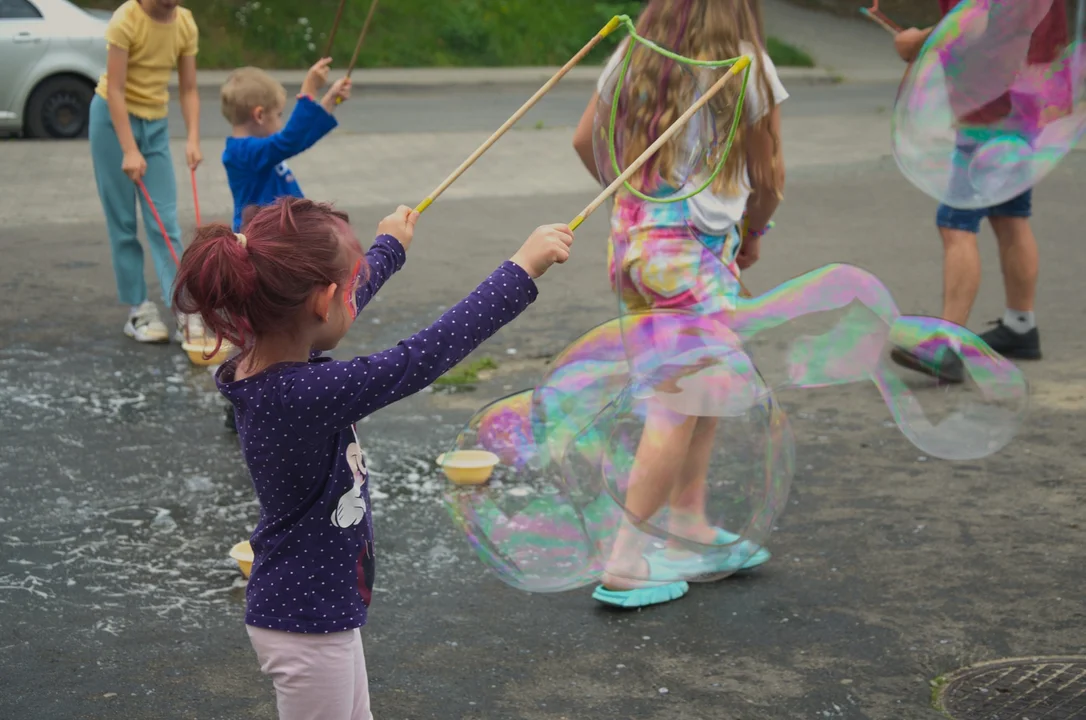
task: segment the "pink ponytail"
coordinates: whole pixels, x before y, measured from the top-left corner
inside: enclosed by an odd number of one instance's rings
[[[216,224],[198,228],[195,239],[183,256],[175,283],[174,305],[180,312],[199,314],[216,340],[215,353],[224,339],[247,352],[259,336],[290,326],[312,292],[319,287],[345,282],[345,264],[340,237],[352,237],[346,214],[334,210],[331,205],[295,198],[285,198],[268,207],[246,210],[242,235],[237,235],[226,225]]]

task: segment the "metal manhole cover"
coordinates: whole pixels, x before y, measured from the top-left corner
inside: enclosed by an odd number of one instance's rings
[[[1002,660],[978,665],[955,672],[945,677],[936,694],[935,703],[937,708],[955,720],[1081,720],[1086,717],[1086,657],[1033,657]]]

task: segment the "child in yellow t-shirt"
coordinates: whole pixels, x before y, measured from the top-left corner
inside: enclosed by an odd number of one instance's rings
[[[170,333],[148,295],[144,273],[143,250],[137,235],[136,202],[139,197],[145,228],[164,303],[169,308],[176,266],[166,242],[172,243],[178,258],[183,253],[176,210],[177,192],[167,128],[169,76],[176,66],[179,75],[180,101],[187,129],[186,164],[194,170],[202,159],[199,144],[199,100],[196,82],[197,27],[190,11],[179,6],[179,0],[128,0],[116,10],[107,28],[108,62],[91,105],[89,131],[96,183],[106,219],[119,298],[131,308],[124,333],[140,342],[169,342]],[[165,239],[136,183],[143,180],[169,237]],[[196,317],[188,320],[189,334],[203,334]]]

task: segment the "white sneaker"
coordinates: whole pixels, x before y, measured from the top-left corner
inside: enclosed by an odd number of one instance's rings
[[[145,343],[159,343],[168,342],[169,338],[168,330],[161,320],[157,307],[150,301],[146,301],[132,310],[124,327],[124,333],[138,342]]]
[[[200,342],[206,337],[206,331],[202,319],[199,315],[190,315],[178,314],[177,319],[178,326],[174,337],[176,342],[181,343],[188,341],[193,342]]]

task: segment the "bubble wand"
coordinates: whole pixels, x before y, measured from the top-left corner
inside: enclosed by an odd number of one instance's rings
[[[866,17],[879,25],[890,34],[895,35],[902,32],[902,28],[894,22],[878,9],[879,0],[873,0],[873,4],[871,8],[861,7],[859,12]]]
[[[728,81],[749,67],[751,61],[749,56],[738,57],[727,73],[723,75],[677,119],[635,160],[609,185],[592,200],[569,224],[570,231],[575,231],[588,217],[621,188],[665,145],[723,88]],[[752,297],[749,291],[739,279],[741,293],[746,297]]]
[[[455,170],[415,208],[417,212],[422,213],[515,124],[603,39],[609,35],[623,23],[623,16],[615,16],[580,50],[547,81],[534,94]]]
[[[597,209],[627,183],[630,178],[637,172],[693,118],[695,114],[711,100],[724,86],[728,81],[750,65],[750,56],[740,56],[727,72],[719,79],[681,115],[634,161],[569,223],[570,230],[575,230]]]
[[[359,36],[352,56],[345,76],[349,79],[355,67],[366,36],[371,24],[378,4],[378,0],[372,0],[371,4]]]
[[[372,0],[371,4],[359,36],[352,56],[346,72],[346,78],[350,78],[355,67],[366,36],[374,16],[378,4],[378,0]],[[336,97],[336,106],[342,104],[343,100],[341,97]]]
[[[322,57],[329,57],[331,54],[335,36],[337,32],[342,16],[346,0],[340,0],[340,1],[328,39],[325,50]]]
[[[173,242],[166,230],[165,226],[152,199],[148,189],[142,179],[136,180],[139,188],[144,197],[161,234],[161,236],[169,251],[176,266],[180,266],[180,260],[173,246]]]
[[[198,229],[202,225],[199,201],[197,186],[196,169],[194,166],[191,170],[191,184],[192,188],[196,225]]]
[[[168,234],[163,221],[159,213],[148,189],[141,178],[136,181],[137,186],[146,202],[157,225],[164,243],[165,243],[176,266],[180,267],[180,259],[174,247],[172,238]],[[202,225],[201,220],[197,187],[196,168],[190,170],[197,229]],[[187,321],[182,331],[185,345],[189,344],[191,340]]]

